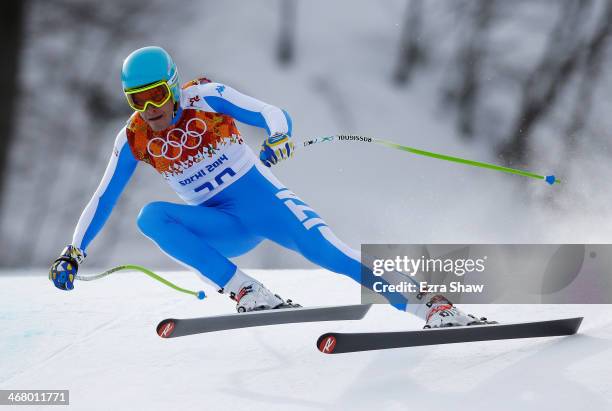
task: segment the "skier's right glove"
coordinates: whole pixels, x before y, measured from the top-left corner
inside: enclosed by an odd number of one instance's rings
[[[260,160],[266,167],[270,167],[285,159],[290,158],[294,153],[295,147],[291,138],[288,134],[280,133],[277,133],[267,138],[262,144],[260,152]]]
[[[78,269],[78,265],[86,258],[86,253],[82,250],[69,244],[62,252],[62,254],[54,262],[51,267],[49,274],[49,278],[58,289],[69,291],[74,288],[74,282]]]

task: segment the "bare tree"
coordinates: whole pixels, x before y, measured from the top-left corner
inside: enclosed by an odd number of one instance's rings
[[[494,14],[495,0],[478,0],[471,4],[471,10],[469,10],[468,33],[464,41],[460,43],[456,57],[457,64],[453,65],[456,69],[455,78],[457,79],[453,89],[446,94],[457,107],[457,126],[462,136],[471,138],[474,134],[475,124],[475,118],[478,106],[478,102],[483,80],[483,65],[487,53],[489,33]]]
[[[593,100],[593,94],[601,74],[602,65],[609,42],[610,36],[612,32],[612,2],[606,2],[606,7],[584,52],[584,60],[578,92],[574,104],[574,109],[565,133],[568,151],[571,151],[578,143],[578,134],[584,127],[588,120],[588,117],[591,111]]]
[[[11,238],[14,244],[31,244],[27,247],[14,247],[13,252],[3,257],[3,265],[38,263],[50,257],[39,252],[47,248],[44,243],[49,237],[60,238],[67,242],[65,228],[56,221],[69,221],[74,225],[77,208],[82,206],[66,199],[88,197],[92,188],[86,184],[66,184],[67,179],[74,177],[80,163],[98,164],[101,151],[100,146],[93,141],[104,139],[108,153],[104,152],[103,157],[109,154],[112,141],[106,134],[106,125],[119,117],[129,114],[129,110],[113,87],[117,74],[108,76],[108,59],[117,51],[117,44],[125,38],[135,38],[139,27],[129,21],[142,5],[135,1],[124,1],[121,7],[65,0],[49,0],[36,3],[38,10],[34,23],[30,25],[28,35],[36,39],[43,38],[51,33],[62,35],[66,49],[39,52],[37,63],[46,66],[43,81],[53,98],[69,102],[75,113],[64,104],[58,105],[40,104],[40,100],[32,99],[40,85],[36,83],[24,88],[25,102],[24,112],[37,119],[19,137],[25,140],[30,140],[32,155],[53,158],[57,160],[53,169],[33,167],[29,172],[34,173],[33,181],[38,181],[26,195],[31,200],[22,206],[21,215],[27,224],[49,232],[58,232],[56,236],[40,236],[33,239],[26,229]],[[79,44],[95,31],[95,35],[91,36],[90,47],[95,47],[97,52],[91,58],[90,49],[83,49]],[[79,23],[66,28],[65,21],[75,21]],[[45,173],[46,178],[35,177],[41,173]],[[49,178],[49,173],[55,173],[57,178]],[[36,139],[41,135],[49,135],[44,139]],[[70,113],[71,120],[66,120],[66,113]],[[82,160],[73,161],[76,155]],[[81,174],[80,179],[90,178]],[[92,176],[93,181],[100,176]]]
[[[567,86],[571,77],[579,66],[580,58],[586,44],[581,33],[586,18],[592,2],[588,0],[568,0],[558,4],[562,11],[551,33],[544,53],[538,65],[527,77],[522,86],[521,97],[518,113],[510,132],[510,137],[507,143],[500,148],[499,154],[508,164],[525,164],[528,160],[528,148],[529,138],[533,129],[555,104],[559,96]]]
[[[2,2],[0,9],[0,47],[4,52],[5,62],[0,65],[0,92],[3,97],[3,108],[0,112],[0,128],[4,133],[3,142],[0,146],[0,205],[4,192],[4,183],[7,177],[7,160],[11,145],[12,136],[14,129],[14,115],[16,111],[18,83],[19,64],[21,52],[21,44],[25,10],[29,2],[25,1],[12,1]]]
[[[403,85],[409,82],[411,76],[415,68],[425,60],[425,49],[422,43],[421,34],[422,30],[423,10],[423,4],[422,0],[408,0],[399,48],[399,56],[393,78],[394,82],[399,85]]]
[[[280,26],[277,57],[280,63],[283,64],[289,64],[293,62],[295,53],[296,14],[297,13],[295,0],[280,0]]]

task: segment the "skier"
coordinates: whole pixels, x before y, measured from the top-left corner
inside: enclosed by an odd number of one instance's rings
[[[139,162],[144,162],[155,168],[185,203],[153,202],[143,207],[136,221],[140,231],[172,258],[198,273],[236,303],[239,312],[295,306],[289,300],[285,301],[232,263],[229,259],[250,251],[266,238],[299,253],[317,265],[360,281],[362,267],[359,253],[340,241],[321,217],[303,201],[276,179],[268,168],[294,155],[291,118],[287,112],[241,93],[228,86],[202,78],[180,85],[177,67],[168,53],[160,47],[144,47],[131,53],[123,63],[121,78],[124,93],[134,113],[117,135],[112,153],[102,180],[78,221],[72,240],[51,267],[50,278],[58,289],[72,290],[79,265],[85,260],[87,247],[102,228]],[[434,327],[480,323],[475,317],[462,313],[442,296],[433,296],[424,304],[394,304],[397,308],[415,313],[426,320],[426,327]],[[242,138],[234,120],[265,129],[268,135],[262,145],[258,160]]]

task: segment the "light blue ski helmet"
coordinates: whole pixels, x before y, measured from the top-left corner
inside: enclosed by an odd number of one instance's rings
[[[172,94],[173,101],[178,104],[180,100],[180,81],[178,71],[176,65],[169,54],[163,48],[155,46],[148,46],[136,50],[126,57],[123,63],[121,78],[123,89],[125,91],[157,82],[162,80],[166,81]]]

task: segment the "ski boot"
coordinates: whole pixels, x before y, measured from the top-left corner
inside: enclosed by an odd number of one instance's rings
[[[241,287],[238,294],[230,293],[230,298],[237,303],[236,308],[239,313],[264,310],[290,308],[302,307],[300,305],[294,303],[289,299],[285,301],[279,296],[273,293],[262,284],[256,281],[254,281]]]
[[[459,326],[481,325],[492,324],[497,324],[497,322],[488,320],[484,317],[478,318],[470,314],[465,314],[457,308],[447,299],[441,295],[436,295],[430,299],[427,305],[429,308],[426,315],[426,322],[425,329],[432,328]]]

